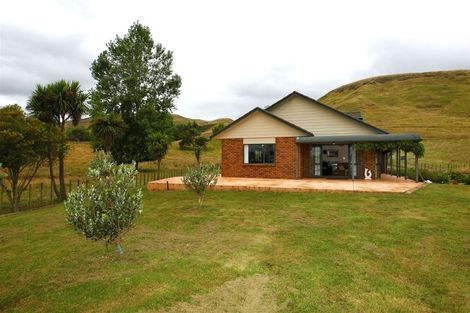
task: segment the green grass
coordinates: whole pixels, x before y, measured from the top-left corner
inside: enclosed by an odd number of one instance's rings
[[[361,111],[367,122],[391,132],[412,132],[420,134],[424,139],[426,150],[424,161],[430,163],[470,163],[470,71],[448,71],[446,72],[436,72],[392,75],[369,78],[340,87],[323,96],[319,101],[344,111]]]
[[[194,195],[188,192],[144,193],[144,211],[135,228],[126,235],[124,245],[127,253],[119,258],[114,251],[106,252],[102,243],[87,241],[67,226],[62,205],[0,217],[0,312],[152,312],[165,308],[173,312],[191,312],[233,311],[235,305],[247,305],[254,312],[268,312],[277,309],[282,312],[468,312],[470,308],[470,292],[469,217],[470,190],[469,186],[431,185],[410,195],[327,193],[298,194],[294,193],[209,192],[205,208],[198,210]]]

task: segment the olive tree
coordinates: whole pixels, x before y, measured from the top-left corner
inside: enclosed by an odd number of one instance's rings
[[[82,185],[78,187],[75,191],[71,192],[68,198],[65,202],[65,209],[68,221],[73,227],[87,238],[97,241],[101,240],[105,241],[106,245],[115,244],[120,255],[124,251],[121,244],[123,234],[131,228],[142,211],[141,203],[142,195],[142,190],[134,188],[136,174],[135,165],[117,165],[108,154],[99,151],[92,162],[88,171],[88,177],[92,183],[90,187]]]
[[[208,188],[216,185],[220,171],[219,166],[212,164],[207,164],[201,165],[193,168],[188,168],[187,173],[183,176],[182,180],[188,190],[194,191],[197,194],[199,207],[201,208],[203,204],[205,192]]]

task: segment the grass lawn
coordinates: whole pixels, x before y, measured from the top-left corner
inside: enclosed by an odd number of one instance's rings
[[[125,236],[125,256],[119,258],[114,251],[106,251],[103,244],[85,240],[66,225],[63,207],[59,205],[32,211],[0,216],[0,312],[290,312],[470,312],[470,240],[470,186],[431,185],[410,195],[327,193],[298,194],[294,193],[209,192],[205,208],[197,209],[195,196],[187,192],[145,193],[144,211],[135,228]]]

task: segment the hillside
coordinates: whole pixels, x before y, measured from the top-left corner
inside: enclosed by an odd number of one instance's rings
[[[420,134],[424,139],[426,150],[425,162],[443,162],[470,163],[470,70],[463,70],[459,71],[447,71],[392,75],[375,77],[362,80],[345,85],[331,91],[318,100],[343,111],[362,111],[365,121],[391,132],[412,132]]]
[[[183,124],[191,121],[195,121],[198,125],[203,126],[204,130],[203,135],[209,136],[211,133],[212,128],[219,123],[226,125],[233,121],[229,118],[221,118],[209,121],[200,119],[193,119],[181,116],[181,115],[176,114],[172,114],[173,118],[174,124],[178,125],[179,124]],[[83,118],[80,122],[79,126],[86,127],[90,126],[91,119],[89,118]],[[70,127],[72,123],[67,123],[66,127]]]

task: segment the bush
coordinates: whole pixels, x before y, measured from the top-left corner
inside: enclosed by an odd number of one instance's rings
[[[220,172],[218,165],[210,164],[200,165],[194,168],[188,168],[187,173],[183,176],[182,180],[188,190],[194,191],[197,194],[199,207],[202,207],[203,202],[206,189],[211,186],[215,186]]]
[[[462,181],[464,184],[469,185],[470,185],[470,174],[466,174],[464,179]]]
[[[91,164],[87,174],[92,183],[90,187],[80,186],[73,192],[69,193],[69,198],[65,202],[65,209],[68,222],[78,231],[83,234],[88,238],[96,241],[103,240],[108,244],[116,244],[119,254],[123,254],[123,250],[121,245],[122,235],[131,228],[142,211],[141,206],[142,190],[134,190],[136,172],[135,164],[129,165],[117,165],[112,161],[111,157],[103,152],[98,152]]]
[[[422,170],[421,173],[424,179],[429,180],[435,183],[447,184],[451,182],[452,178],[450,173],[442,172],[437,172],[425,170]]]
[[[80,142],[85,141],[90,141],[92,137],[90,132],[87,128],[83,127],[73,127],[68,129],[67,128],[66,135],[69,141],[74,141]]]

